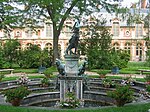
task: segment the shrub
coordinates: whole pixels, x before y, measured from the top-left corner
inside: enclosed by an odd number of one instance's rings
[[[42,86],[48,86],[49,84],[49,79],[46,77],[45,77],[41,80]]]
[[[53,67],[48,68],[43,72],[46,77],[49,78],[50,78],[51,74],[52,76],[54,71],[55,73],[57,71],[56,67],[52,66]]]
[[[116,105],[120,107],[120,106],[124,106],[124,104],[133,100],[133,92],[130,88],[130,86],[124,85],[126,86],[121,86],[119,85],[115,88],[117,89],[113,91],[109,91],[107,94],[108,96],[115,99],[116,101]]]
[[[104,78],[105,77],[108,72],[109,74],[109,71],[107,70],[100,69],[102,70],[98,70],[97,72],[101,78]]]
[[[150,80],[150,75],[147,74],[145,78],[145,79],[148,83]]]
[[[146,89],[150,94],[150,85],[148,85],[147,84]]]
[[[115,84],[112,80],[108,78],[104,78],[102,81],[102,83],[104,86],[105,87],[114,87],[115,85]]]
[[[4,74],[0,74],[0,83],[5,76],[4,75]]]
[[[30,94],[30,92],[27,88],[23,86],[19,86],[19,87],[13,89],[9,89],[3,92],[4,96],[6,97],[6,101],[11,103],[12,101],[17,99],[21,100],[25,97]]]

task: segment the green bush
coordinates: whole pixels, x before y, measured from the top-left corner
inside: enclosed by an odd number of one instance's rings
[[[116,100],[116,104],[118,107],[123,106],[124,106],[124,104],[133,100],[133,92],[130,88],[130,86],[124,85],[126,86],[122,86],[118,85],[116,88],[116,90],[107,92],[107,95],[110,97],[115,99]]]
[[[150,85],[148,85],[147,84],[146,89],[150,94]]]
[[[48,86],[50,81],[49,80],[47,77],[45,77],[41,80],[42,86]]]
[[[0,74],[0,83],[5,76],[4,74]]]
[[[148,73],[145,77],[145,79],[148,83],[150,80],[150,75]]]
[[[27,88],[28,87],[20,86],[18,87],[13,89],[9,89],[3,92],[4,96],[6,96],[6,100],[7,102],[11,102],[13,100],[17,98],[20,99],[22,99],[31,93],[30,92]]]
[[[52,73],[57,71],[56,67],[52,66],[53,67],[48,68],[45,70],[43,71],[45,72],[43,72],[46,77],[48,78],[52,77],[50,76],[54,74]]]

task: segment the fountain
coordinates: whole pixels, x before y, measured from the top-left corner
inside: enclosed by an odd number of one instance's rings
[[[84,74],[86,64],[86,60],[80,67],[78,67],[79,55],[77,54],[77,50],[79,38],[79,32],[80,22],[78,18],[75,22],[75,23],[72,30],[73,30],[73,34],[70,40],[69,39],[69,44],[65,52],[64,58],[65,60],[65,64],[62,64],[60,60],[57,59],[56,62],[57,68],[59,72],[59,77],[58,77],[60,84],[60,102],[63,102],[67,100],[68,99],[66,95],[69,91],[69,93],[73,93],[75,94],[75,98],[81,101],[82,101],[83,95],[83,78],[82,74]],[[74,52],[72,51],[74,48]]]

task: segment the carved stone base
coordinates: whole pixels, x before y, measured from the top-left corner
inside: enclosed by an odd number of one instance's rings
[[[66,55],[64,56],[65,58],[65,72],[68,77],[71,76],[72,77],[73,76],[77,76],[79,72],[78,69],[79,69],[78,66],[79,55]]]

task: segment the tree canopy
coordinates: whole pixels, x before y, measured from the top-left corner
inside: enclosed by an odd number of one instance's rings
[[[40,22],[47,20],[50,20],[52,24],[53,28],[53,63],[57,57],[58,59],[58,44],[59,36],[63,27],[65,20],[70,17],[76,17],[80,18],[86,15],[89,15],[93,13],[94,12],[99,12],[101,8],[105,8],[108,12],[115,11],[115,9],[113,9],[117,6],[110,3],[105,0],[15,0],[15,2],[19,5],[23,6],[25,8],[23,8],[20,10],[19,10],[22,15],[22,23],[25,25],[30,25],[32,26],[36,24],[36,25]],[[113,1],[118,1],[116,0],[115,0]]]

